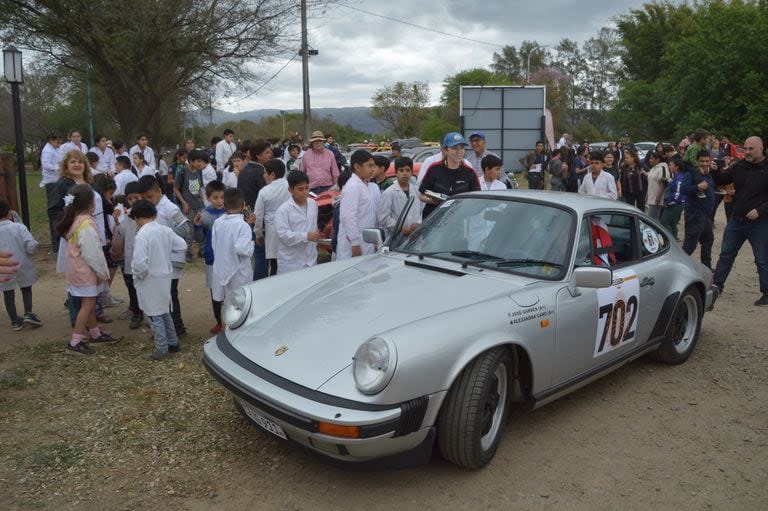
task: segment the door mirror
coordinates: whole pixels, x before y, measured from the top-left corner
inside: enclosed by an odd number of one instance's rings
[[[363,229],[363,240],[367,243],[373,244],[379,248],[383,246],[384,231],[380,229]]]
[[[576,288],[580,287],[589,288],[606,288],[611,286],[613,281],[612,276],[612,270],[608,268],[594,266],[576,267],[573,273],[573,284]]]

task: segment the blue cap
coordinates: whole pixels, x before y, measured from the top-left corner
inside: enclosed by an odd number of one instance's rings
[[[482,139],[482,140],[486,140],[485,134],[481,131],[476,131],[472,133],[471,133],[469,137],[470,141],[473,137],[478,137]]]
[[[464,137],[460,133],[456,132],[449,132],[444,136],[442,144],[443,147],[453,147],[460,144],[466,145],[467,143]]]

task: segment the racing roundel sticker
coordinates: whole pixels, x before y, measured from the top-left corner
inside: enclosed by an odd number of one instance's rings
[[[654,230],[650,228],[646,228],[642,230],[642,242],[644,247],[649,253],[654,254],[658,252],[660,246],[658,234]]]

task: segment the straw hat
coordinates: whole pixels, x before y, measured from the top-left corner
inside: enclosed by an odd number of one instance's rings
[[[325,142],[326,140],[325,136],[324,136],[323,132],[318,130],[319,131],[313,131],[311,135],[311,137],[309,141],[311,143],[315,141],[321,141]]]

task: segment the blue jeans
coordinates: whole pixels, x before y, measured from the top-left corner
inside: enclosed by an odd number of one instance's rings
[[[732,219],[726,225],[721,246],[721,251],[714,274],[713,283],[722,288],[734,263],[736,257],[744,242],[749,240],[754,256],[759,278],[760,290],[762,294],[768,294],[768,220],[751,221],[744,219]]]
[[[81,307],[82,302],[82,298],[74,296],[67,292],[68,307],[70,320],[72,328],[74,328],[77,316]]]
[[[685,224],[685,235],[682,248],[689,256],[693,253],[699,243],[701,244],[700,253],[700,259],[703,264],[709,268],[711,268],[712,261],[711,256],[711,251],[714,240],[713,227],[712,222],[707,212],[699,209],[686,209],[684,218]]]
[[[253,257],[254,259],[254,266],[253,281],[257,280],[262,279],[267,277],[267,261],[265,251],[265,245],[261,245],[255,244],[254,247]]]
[[[149,316],[150,321],[154,335],[155,350],[160,353],[168,353],[168,346],[178,346],[178,340],[171,315],[170,313],[166,313],[159,316]]]

